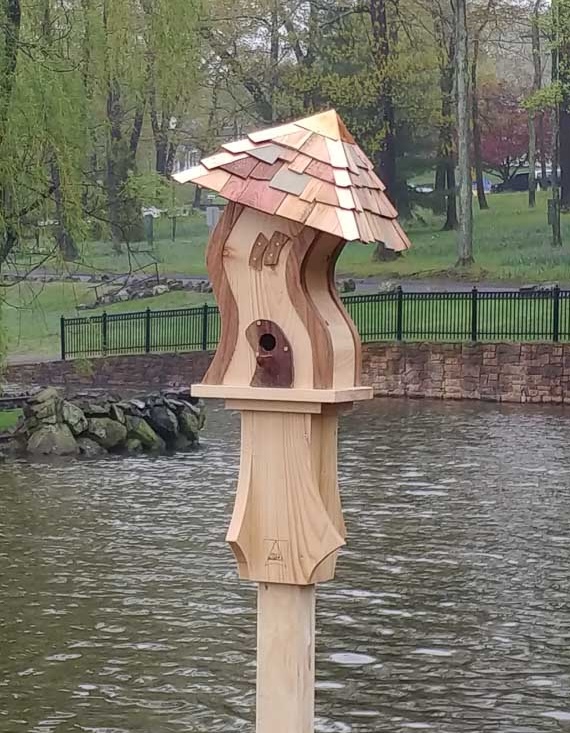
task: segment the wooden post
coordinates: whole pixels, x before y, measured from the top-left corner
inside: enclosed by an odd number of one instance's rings
[[[388,249],[403,250],[410,244],[373,168],[335,112],[328,112],[233,142],[195,168],[174,177],[180,182],[193,182],[216,191],[230,201],[210,238],[207,255],[208,271],[220,311],[222,331],[218,350],[202,384],[192,386],[194,396],[225,398],[227,408],[241,412],[241,459],[235,506],[227,536],[242,579],[259,582],[258,625],[257,733],[314,733],[315,636],[315,585],[334,578],[338,551],[346,542],[337,474],[337,434],[339,414],[355,402],[372,398],[372,389],[361,385],[361,345],[359,336],[335,289],[334,266],[347,240],[383,241]]]
[[[315,644],[315,585],[304,587],[263,583],[259,585],[258,604],[258,628],[257,632],[258,650],[257,677],[257,733],[314,733]]]

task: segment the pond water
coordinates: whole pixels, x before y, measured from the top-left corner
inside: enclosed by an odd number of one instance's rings
[[[366,733],[431,730],[441,733],[537,733],[570,728],[570,413],[558,409],[422,402],[377,401],[342,419],[341,476],[350,544],[342,556],[336,581],[319,589],[317,729],[320,733]],[[0,732],[5,733],[168,733],[253,731],[255,662],[255,594],[253,585],[238,582],[224,535],[231,509],[238,464],[238,418],[213,408],[201,452],[169,459],[0,466]]]

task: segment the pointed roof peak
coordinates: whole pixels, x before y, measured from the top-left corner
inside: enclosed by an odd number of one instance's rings
[[[303,119],[296,122],[297,125],[314,133],[322,135],[331,139],[338,140],[352,144],[356,142],[338,113],[334,110],[328,110]]]

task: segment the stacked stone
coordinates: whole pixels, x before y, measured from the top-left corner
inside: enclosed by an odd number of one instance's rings
[[[178,390],[153,394],[141,399],[124,400],[111,395],[80,394],[69,400],[63,398],[55,388],[50,387],[42,390],[30,398],[24,408],[24,415],[16,431],[15,436],[20,446],[30,455],[80,455],[86,457],[96,457],[108,453],[133,455],[142,453],[161,454],[190,449],[197,445],[200,433],[205,423],[204,405],[200,400],[193,398],[188,390]]]

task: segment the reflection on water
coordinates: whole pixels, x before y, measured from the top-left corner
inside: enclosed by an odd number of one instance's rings
[[[387,401],[368,405],[342,420],[341,473],[350,543],[340,562],[337,581],[319,589],[317,731],[332,733],[365,733],[431,730],[441,733],[538,733],[570,727],[570,412],[533,408],[501,408],[485,405]],[[255,587],[236,581],[233,561],[224,541],[238,464],[238,424],[236,416],[218,410],[212,411],[204,449],[193,456],[37,466],[0,466],[0,732],[5,733],[174,733],[254,730]]]

